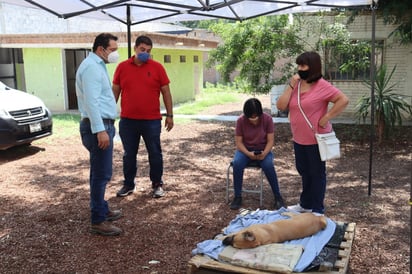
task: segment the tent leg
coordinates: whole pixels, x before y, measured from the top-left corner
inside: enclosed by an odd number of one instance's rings
[[[375,42],[376,12],[375,14],[376,6],[373,0],[371,8],[372,10],[372,38],[371,44],[372,42],[371,55],[370,69],[371,87],[371,117],[370,136],[370,140],[369,163],[369,175],[368,192],[368,196],[371,196],[372,180],[372,173],[373,147],[374,135],[375,105],[374,88],[375,90]]]
[[[130,5],[127,5],[127,32],[128,48],[128,58],[132,57],[131,56],[131,20],[130,9]]]

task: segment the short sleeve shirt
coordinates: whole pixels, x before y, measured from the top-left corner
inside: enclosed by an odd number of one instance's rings
[[[332,124],[329,122],[325,128],[319,127],[319,120],[325,115],[328,110],[329,102],[338,95],[341,91],[322,78],[315,82],[309,90],[301,94],[301,107],[314,128],[314,132],[309,126],[301,112],[298,106],[298,97],[297,84],[291,96],[289,103],[290,122],[293,138],[296,143],[303,145],[309,145],[316,144],[315,131],[319,133],[326,133],[332,131]]]
[[[272,117],[269,114],[263,113],[260,117],[259,121],[257,125],[252,124],[245,115],[241,115],[237,120],[236,124],[235,133],[236,136],[242,136],[243,142],[246,148],[251,151],[254,150],[263,150],[267,143],[267,134],[274,133],[274,125]]]
[[[149,59],[148,62],[138,66],[134,62],[135,55],[127,60],[120,63],[115,71],[113,79],[113,84],[119,85],[121,90],[121,111],[120,116],[123,118],[147,120],[154,120],[161,119],[160,106],[160,101],[159,99],[162,86],[168,85],[170,81],[164,68],[163,65],[156,61]]]

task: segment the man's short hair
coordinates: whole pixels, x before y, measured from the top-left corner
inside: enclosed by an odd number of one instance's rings
[[[139,46],[141,44],[145,44],[150,46],[153,47],[153,43],[151,39],[148,37],[143,35],[138,37],[137,38],[135,42],[135,46]]]
[[[109,33],[102,33],[95,37],[92,51],[95,52],[99,46],[101,46],[105,49],[109,46],[110,40],[112,40],[117,41],[118,39],[119,38]]]

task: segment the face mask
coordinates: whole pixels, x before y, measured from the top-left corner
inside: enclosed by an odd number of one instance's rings
[[[309,70],[304,71],[300,70],[298,70],[298,74],[300,78],[300,79],[305,80],[309,77]]]
[[[137,56],[137,58],[141,61],[145,63],[147,62],[150,56],[150,54],[146,52],[140,52]]]
[[[107,58],[107,61],[110,63],[117,63],[119,58],[119,53],[116,51],[114,51],[110,53],[109,54]]]

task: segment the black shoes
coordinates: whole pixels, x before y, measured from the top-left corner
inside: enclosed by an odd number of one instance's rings
[[[239,209],[241,207],[242,203],[242,197],[235,197],[230,206],[230,209],[235,210]]]
[[[133,193],[135,190],[135,186],[131,187],[127,186],[123,186],[117,193],[117,197],[124,197],[128,195]]]
[[[274,209],[276,210],[281,209],[279,208],[285,207],[284,201],[282,197],[280,196],[276,197],[275,196]]]

